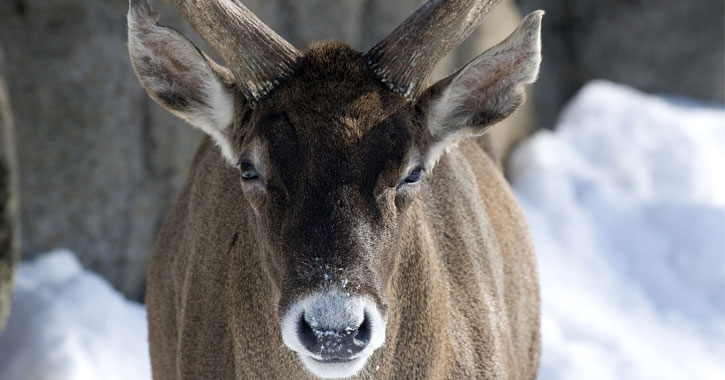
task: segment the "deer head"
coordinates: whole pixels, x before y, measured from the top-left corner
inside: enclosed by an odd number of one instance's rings
[[[225,161],[239,168],[240,182],[256,233],[248,239],[259,239],[258,266],[268,274],[270,285],[279,291],[278,309],[282,339],[289,349],[296,352],[308,370],[320,377],[348,377],[358,372],[373,352],[384,345],[388,307],[387,286],[396,262],[400,234],[426,180],[441,154],[462,139],[482,134],[491,125],[512,113],[523,100],[523,85],[535,81],[540,61],[540,24],[543,12],[532,12],[509,37],[445,79],[428,87],[428,77],[439,59],[469,35],[498,0],[464,1],[430,0],[365,55],[339,43],[314,44],[305,52],[300,52],[272,31],[237,1],[175,0],[177,7],[228,64],[229,70],[213,62],[177,31],[157,24],[157,16],[145,0],[132,0],[128,18],[129,51],[136,74],[150,96],[165,108],[208,134],[216,142]]]

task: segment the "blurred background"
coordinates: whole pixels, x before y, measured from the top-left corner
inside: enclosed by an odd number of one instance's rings
[[[559,283],[548,285],[548,273],[566,274],[606,264],[615,268],[612,276],[662,278],[671,275],[689,279],[683,286],[694,285],[690,294],[658,280],[641,286],[646,303],[678,320],[695,314],[694,324],[662,325],[695,330],[693,352],[705,352],[694,378],[718,378],[724,367],[709,363],[708,355],[724,354],[723,346],[700,340],[699,336],[725,337],[725,226],[725,207],[716,193],[725,193],[715,161],[725,149],[723,106],[725,99],[725,3],[721,0],[504,0],[475,33],[437,66],[435,78],[445,76],[508,35],[528,11],[545,9],[541,74],[524,107],[492,130],[494,144],[532,225],[542,268],[545,352],[542,379],[577,378],[576,366],[590,361],[611,369],[624,362],[622,372],[600,371],[589,379],[660,378],[631,366],[624,352],[608,356],[583,342],[592,342],[583,331],[569,336],[560,329],[578,321],[562,322],[561,315],[577,307],[576,303],[548,305]],[[27,275],[49,268],[65,268],[68,276],[94,275],[90,283],[122,302],[143,301],[147,265],[155,236],[186,177],[187,169],[202,135],[152,102],[133,74],[126,48],[126,0],[5,0],[0,3],[0,328],[10,312],[34,314],[25,304],[11,310],[12,269],[27,261]],[[301,49],[316,40],[339,39],[364,52],[424,2],[419,0],[243,0],[244,4],[287,40]],[[580,231],[560,214],[565,205],[548,214],[544,206],[567,191],[540,182],[568,170],[566,179],[575,182],[577,212],[592,215],[603,210],[636,209],[631,199],[645,200],[647,207],[662,200],[674,209],[663,212],[621,213],[606,220],[593,216],[592,231]],[[676,248],[659,240],[647,244],[610,226],[633,220],[682,220],[692,229]],[[617,189],[634,197],[619,201],[595,196],[609,181],[588,178],[584,187],[567,149],[584,147],[590,168],[629,184]],[[6,358],[23,356],[11,348],[29,337],[11,319],[6,332],[0,336],[0,379],[17,379],[24,365]],[[604,256],[587,256],[577,244],[549,245],[551,222],[574,228],[571,233],[593,233],[590,244],[607,243]],[[207,53],[213,53],[167,0],[151,0],[163,23],[177,28]],[[33,280],[16,270],[16,298],[53,279]],[[640,173],[652,173],[651,191],[640,197],[642,175],[629,178],[628,170],[651,161]],[[627,153],[632,162],[608,166],[607,154],[626,154],[622,141],[636,143],[639,150]],[[652,261],[671,263],[690,259],[703,265],[678,267],[685,272],[670,272]],[[668,223],[644,229],[669,236],[682,231],[682,224]],[[588,267],[567,267],[567,254],[588,257]],[[614,281],[616,291],[637,293],[636,283]],[[31,260],[56,249],[66,249],[47,263]],[[617,126],[583,132],[592,125],[610,118]],[[128,316],[145,330],[141,305]],[[61,359],[71,378],[94,378],[92,371],[82,376]],[[653,344],[677,344],[674,338],[652,339]],[[703,295],[704,306],[686,303],[694,296]],[[692,166],[695,159],[712,161],[711,167]],[[683,205],[707,203],[706,213]],[[667,352],[654,359],[677,359],[678,352]],[[122,346],[143,350],[144,334],[137,343]],[[699,122],[708,132],[688,134]],[[610,307],[588,310],[599,318]],[[657,198],[663,182],[669,186],[664,198]],[[602,338],[601,345],[615,347],[620,343]],[[631,266],[661,268],[653,271],[633,270]],[[676,198],[680,193],[699,194],[697,198]],[[593,80],[607,80],[587,86],[588,92],[579,91]],[[646,155],[655,146],[665,153]],[[632,319],[610,320],[609,327]],[[547,337],[562,345],[547,347]],[[613,232],[608,238],[596,234],[603,230]],[[670,130],[672,138],[655,137]],[[603,146],[613,146],[611,151],[596,151]],[[677,299],[668,304],[668,293]]]

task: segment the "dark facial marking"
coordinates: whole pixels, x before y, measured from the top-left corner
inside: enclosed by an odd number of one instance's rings
[[[257,141],[262,151],[257,153],[264,162],[266,183],[264,205],[259,211],[263,233],[269,236],[270,251],[264,260],[274,267],[282,294],[297,294],[313,290],[343,275],[361,293],[380,300],[380,287],[387,274],[378,272],[386,269],[397,248],[398,210],[397,187],[412,169],[410,162],[411,149],[417,151],[416,133],[411,131],[413,109],[403,97],[384,86],[370,71],[361,54],[339,44],[327,44],[314,47],[295,74],[257,104],[248,118],[241,148],[242,156],[250,150],[245,142]],[[416,186],[410,185],[403,198],[409,199]],[[287,301],[280,300],[282,309]]]

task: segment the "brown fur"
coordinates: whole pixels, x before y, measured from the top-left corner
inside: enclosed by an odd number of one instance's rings
[[[184,189],[162,229],[152,256],[147,295],[150,343],[154,379],[313,379],[294,354],[282,343],[279,314],[292,299],[326,285],[311,258],[339,265],[355,286],[356,292],[373,296],[388,318],[385,344],[374,353],[357,379],[535,379],[539,360],[539,295],[535,259],[526,223],[506,182],[482,146],[472,138],[441,158],[437,166],[424,177],[417,190],[402,195],[391,192],[410,156],[424,153],[433,140],[424,127],[425,98],[414,105],[382,85],[368,69],[361,55],[339,44],[322,44],[311,48],[295,74],[251,109],[239,94],[234,129],[235,153],[243,156],[255,144],[260,145],[270,173],[266,196],[262,197],[251,187],[240,186],[239,171],[228,166],[209,140],[200,146]],[[372,220],[373,235],[367,245],[361,245],[347,227],[356,217]],[[379,201],[380,197],[395,198],[395,203]]]

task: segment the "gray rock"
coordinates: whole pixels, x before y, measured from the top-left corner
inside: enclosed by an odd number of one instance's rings
[[[8,96],[5,85],[4,76],[3,52],[0,46],[0,332],[4,328],[10,309],[13,284],[13,272],[18,259],[19,238],[18,233],[18,217],[17,178],[14,140],[13,137],[14,131]]]
[[[547,12],[543,25],[543,55],[542,70],[536,96],[537,114],[542,125],[552,127],[560,108],[586,81],[593,79],[606,79],[630,85],[651,93],[663,93],[684,96],[721,104],[725,101],[725,43],[723,39],[725,4],[722,0],[698,0],[692,1],[670,0],[612,0],[608,1],[594,0],[563,1],[559,0],[517,0],[524,12],[541,8]]]
[[[100,273],[125,294],[138,300],[143,297],[147,263],[157,230],[186,176],[188,166],[202,135],[150,101],[133,74],[126,47],[126,22],[127,0],[15,0],[0,2],[0,43],[6,48],[8,81],[17,129],[17,148],[19,159],[22,220],[22,258],[29,259],[40,253],[59,247],[73,249],[85,267]],[[315,40],[340,39],[361,50],[366,50],[389,32],[424,1],[420,0],[389,1],[385,0],[244,0],[247,6],[281,35],[300,48]],[[177,28],[209,54],[213,52],[192,30],[169,1],[151,1],[165,24]],[[470,55],[456,53],[441,65],[439,73],[448,73],[483,50],[479,45],[469,43]],[[506,29],[513,30],[517,19]]]
[[[85,266],[102,274],[127,295],[138,299],[143,295],[148,257],[157,228],[173,199],[200,137],[195,131],[161,110],[149,100],[133,74],[126,49],[125,1],[57,0],[53,1],[21,0],[0,3],[0,41],[6,49],[8,81],[17,128],[17,149],[19,157],[22,221],[22,255],[25,260],[45,251],[60,247],[72,248]]]

